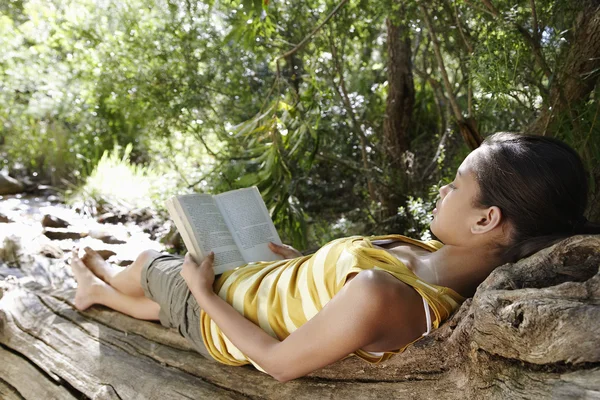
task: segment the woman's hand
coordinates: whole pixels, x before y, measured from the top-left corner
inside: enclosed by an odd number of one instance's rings
[[[214,257],[214,252],[212,252],[198,265],[193,259],[189,251],[185,256],[183,265],[180,274],[186,282],[189,288],[193,293],[206,294],[213,293],[213,286],[215,275],[213,267]]]
[[[299,257],[303,256],[302,253],[295,249],[291,246],[287,245],[279,245],[272,242],[269,242],[269,248],[275,253],[281,255],[286,259],[290,259]]]

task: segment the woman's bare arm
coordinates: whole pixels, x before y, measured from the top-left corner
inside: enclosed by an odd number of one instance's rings
[[[230,305],[212,291],[192,289],[192,293],[200,305],[232,342],[247,356],[259,365],[269,374],[281,382],[288,381],[305,375],[341,359],[360,348],[370,345],[389,335],[394,335],[394,329],[390,327],[390,309],[394,315],[394,325],[398,324],[398,316],[405,315],[406,321],[410,321],[410,310],[401,300],[403,290],[415,291],[407,285],[391,285],[388,273],[370,270],[361,272],[338,293],[319,313],[282,341],[277,340],[240,314]]]

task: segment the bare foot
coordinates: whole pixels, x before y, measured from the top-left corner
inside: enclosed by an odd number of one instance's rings
[[[75,299],[75,306],[78,310],[82,311],[88,308],[95,303],[95,300],[100,292],[108,285],[92,273],[78,256],[78,252],[75,248],[72,253],[71,268],[77,282],[77,287]]]
[[[105,282],[109,283],[112,277],[119,272],[123,270],[123,268],[112,265],[105,261],[103,257],[98,253],[94,250],[86,246],[85,248],[84,246],[85,254],[81,259],[81,260],[94,274]]]

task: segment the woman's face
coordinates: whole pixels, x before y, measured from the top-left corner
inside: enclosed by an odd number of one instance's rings
[[[472,204],[478,193],[478,186],[473,169],[475,164],[473,162],[482,150],[476,149],[467,156],[458,169],[453,182],[440,188],[440,198],[436,204],[436,209],[433,210],[433,219],[430,224],[430,229],[437,238],[445,244],[462,245],[467,245],[473,234],[472,228],[485,214],[483,209],[474,208]]]

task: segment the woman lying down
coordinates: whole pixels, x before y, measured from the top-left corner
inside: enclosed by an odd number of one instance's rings
[[[78,284],[74,305],[82,311],[94,304],[101,304],[138,319],[159,321],[163,326],[176,328],[204,356],[232,366],[251,364],[282,382],[292,380],[352,355],[372,363],[385,361],[440,326],[498,265],[518,260],[571,235],[582,233],[600,233],[599,226],[588,222],[583,216],[588,194],[587,176],[579,155],[565,143],[548,137],[498,133],[487,138],[482,145],[467,156],[458,169],[453,182],[441,188],[430,226],[431,231],[439,240],[422,241],[398,234],[375,236],[354,236],[333,240],[311,255],[304,256],[289,246],[271,246],[272,251],[284,256],[285,260],[250,263],[215,277],[211,255],[198,266],[187,253],[185,257],[164,254],[151,250],[143,251],[130,266],[123,268],[107,264],[98,253],[87,247],[82,259],[74,249],[71,265]]]

